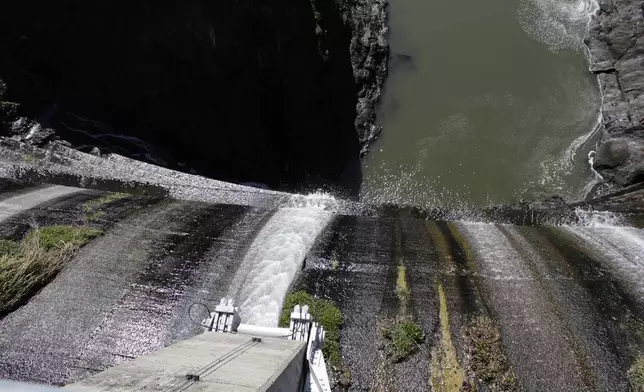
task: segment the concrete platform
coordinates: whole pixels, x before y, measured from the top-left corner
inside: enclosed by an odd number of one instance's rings
[[[67,387],[74,391],[128,391],[237,391],[241,392],[260,391],[296,391],[300,389],[306,346],[305,342],[282,339],[262,338],[261,342],[254,342],[250,336],[243,335],[206,332],[152,353],[114,367]],[[197,380],[186,375],[200,376]]]

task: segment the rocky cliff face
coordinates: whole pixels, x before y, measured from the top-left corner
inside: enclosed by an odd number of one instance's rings
[[[58,137],[87,152],[97,146],[103,153],[111,151],[177,168],[193,169],[201,174],[230,181],[253,181],[291,190],[298,185],[340,184],[357,189],[360,180],[358,158],[362,147],[376,136],[378,129],[373,125],[375,104],[386,73],[385,13],[383,0],[318,1],[300,0],[221,1],[213,2],[199,0],[163,2],[143,1],[125,5],[109,2],[68,0],[54,3],[29,0],[3,5],[0,15],[0,80],[0,115],[4,131],[41,143]]]
[[[603,129],[594,164],[596,169],[608,180],[618,185],[623,186],[644,181],[644,6],[640,0],[600,0],[600,9],[591,22],[586,42],[591,54],[591,72],[597,74],[603,99],[602,111],[603,117]]]
[[[348,21],[352,29],[350,52],[358,100],[356,111],[355,125],[361,145],[361,155],[367,154],[371,143],[376,140],[382,130],[380,126],[375,125],[376,106],[381,94],[381,89],[387,76],[389,48],[386,39],[388,32],[386,7],[388,0],[339,0],[339,5],[342,10],[344,19]]]

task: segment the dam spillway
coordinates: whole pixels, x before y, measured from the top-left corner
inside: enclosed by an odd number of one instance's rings
[[[332,197],[319,195],[282,197],[271,209],[261,205],[220,204],[163,197],[127,195],[106,199],[105,191],[77,188],[62,193],[55,185],[27,184],[5,179],[2,200],[13,202],[1,206],[12,211],[0,224],[4,238],[19,238],[34,225],[86,224],[92,200],[107,200],[93,224],[105,233],[82,248],[49,285],[0,320],[0,373],[2,378],[64,385],[199,333],[202,310],[192,304],[215,304],[221,296],[234,295],[246,320],[274,327],[286,292],[301,290],[336,302],[344,318],[340,338],[341,357],[351,373],[351,389],[428,390],[441,340],[441,303],[449,312],[449,327],[453,335],[453,350],[467,377],[476,379],[467,332],[476,320],[487,319],[498,332],[517,386],[524,390],[626,390],[629,371],[639,358],[642,303],[641,287],[643,230],[619,223],[620,214],[611,214],[616,220],[586,218],[576,225],[518,225],[462,219],[454,221],[418,219],[403,209],[382,216],[350,214]],[[407,360],[392,363],[383,351],[382,322],[403,316],[415,319],[426,335],[426,340]],[[17,209],[15,200],[32,200],[34,194],[41,195],[40,203]],[[401,278],[410,293],[405,303],[399,296]]]

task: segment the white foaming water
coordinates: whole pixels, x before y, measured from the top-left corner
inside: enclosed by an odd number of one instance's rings
[[[595,228],[610,228],[614,229],[623,226],[624,223],[619,215],[609,211],[597,211],[587,210],[580,208],[576,208],[574,212],[575,216],[575,226]]]
[[[561,230],[569,234],[577,243],[590,251],[605,267],[637,293],[638,297],[644,298],[644,230],[631,227],[617,226],[612,225],[620,221],[613,215],[608,213],[591,213],[584,211],[579,211],[580,216],[585,218],[584,226],[560,226]],[[467,236],[473,248],[477,252],[482,268],[482,272],[487,279],[502,280],[517,280],[530,279],[530,273],[525,268],[522,260],[524,256],[518,253],[495,224],[461,222],[459,225]],[[531,246],[517,234],[516,238],[522,245],[524,250],[530,253]],[[512,231],[512,226],[506,226]]]
[[[596,151],[592,149],[587,155],[587,162],[592,173],[592,177],[586,184],[583,188],[582,192],[583,196],[583,200],[587,198],[597,184],[604,182],[603,178],[594,168],[594,158]]]
[[[586,133],[576,138],[564,152],[561,158],[561,164],[569,171],[573,169],[575,162],[575,158],[579,150],[585,146],[593,136],[594,136],[600,131],[601,127],[601,123],[602,117],[600,113],[593,128]],[[592,162],[588,161],[590,164],[592,170]]]
[[[501,280],[521,280],[530,279],[530,275],[526,269],[522,264],[521,256],[514,249],[508,240],[498,228],[495,224],[485,223],[471,223],[458,223],[465,233],[470,241],[473,249],[479,254],[482,265],[482,271],[488,279]]]
[[[244,323],[271,327],[276,326],[283,301],[287,291],[295,275],[299,271],[306,256],[318,236],[322,232],[333,216],[332,208],[335,202],[332,196],[316,194],[307,196],[294,195],[289,206],[278,209],[261,230],[247,252],[231,285],[229,295],[241,304],[240,311]]]
[[[310,208],[321,209],[329,211],[336,211],[340,208],[340,204],[338,200],[330,194],[322,193],[315,193],[308,195],[303,195],[297,194],[291,195],[281,207],[288,208],[286,207],[295,208]]]
[[[644,296],[644,230],[623,225],[626,223],[617,215],[611,212],[603,211],[589,211],[579,208],[574,211],[578,222],[574,225],[566,225],[562,228],[595,254],[599,255],[604,264],[618,276],[640,294]]]
[[[604,180],[602,176],[594,169],[594,163],[596,152],[596,150],[592,150],[588,152],[587,157],[587,161],[589,166],[591,170],[595,176],[596,181],[602,181]]]
[[[522,0],[518,9],[518,19],[523,30],[539,41],[547,45],[550,51],[556,53],[564,49],[583,50],[583,39],[592,15],[598,11],[599,7],[597,0]]]
[[[592,168],[592,144],[596,140],[601,129],[602,118],[600,113],[587,132],[576,137],[566,148],[555,155],[550,155],[546,152],[547,148],[539,148],[544,153],[537,158],[542,161],[538,162],[540,174],[526,184],[526,188],[520,196],[524,198],[534,197],[533,192],[528,192],[533,189],[550,192],[554,192],[566,198],[574,200],[585,199],[598,183],[603,181],[602,177]],[[591,104],[581,105],[579,112],[583,114]],[[573,120],[581,123],[582,119]],[[587,101],[583,97],[580,102]]]
[[[625,282],[644,299],[644,231],[636,228],[613,226],[604,222],[600,222],[588,227],[568,226],[562,228],[578,239],[580,243],[587,247],[594,253],[599,255],[604,264]]]

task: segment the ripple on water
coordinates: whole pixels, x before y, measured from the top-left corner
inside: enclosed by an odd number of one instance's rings
[[[599,6],[596,0],[522,0],[518,8],[517,15],[518,20],[523,30],[537,40],[547,45],[550,51],[557,53],[563,50],[583,50],[583,39],[592,15],[598,11]]]

